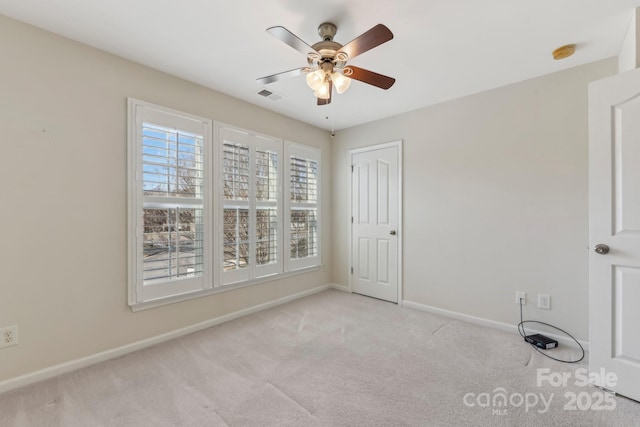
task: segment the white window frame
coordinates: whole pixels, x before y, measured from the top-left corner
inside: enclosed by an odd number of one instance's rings
[[[218,194],[216,198],[218,206],[216,210],[217,220],[216,234],[217,264],[219,278],[217,282],[222,287],[277,275],[283,272],[283,246],[282,194],[283,158],[282,151],[283,140],[277,138],[218,123],[216,125],[218,163],[217,168]],[[234,206],[249,209],[249,248],[248,267],[224,272],[224,214],[225,206]],[[236,201],[224,199],[224,147],[225,141],[241,144],[249,148],[249,196],[247,201]],[[276,262],[263,265],[258,265],[256,261],[257,241],[256,234],[256,222],[257,210],[261,207],[274,207],[277,211],[277,239]],[[256,154],[258,149],[264,149],[276,152],[278,157],[277,192],[277,200],[274,202],[258,201],[256,195]]]
[[[162,107],[138,100],[129,97],[128,102],[128,202],[128,232],[129,254],[128,272],[129,278],[129,305],[133,306],[160,299],[197,292],[211,287],[210,249],[211,245],[209,201],[210,186],[208,181],[212,138],[211,132],[212,124],[211,120]],[[202,244],[203,270],[201,275],[196,277],[176,278],[165,280],[156,280],[145,283],[143,279],[143,235],[144,231],[143,216],[146,201],[146,207],[172,208],[181,205],[202,207],[203,221],[203,240]],[[194,199],[186,199],[167,197],[145,197],[143,190],[142,151],[143,126],[145,122],[169,128],[178,129],[203,136],[203,167],[202,196],[199,203]],[[153,207],[149,202],[153,198]]]
[[[322,257],[322,217],[321,213],[322,207],[322,176],[321,172],[322,168],[321,153],[319,149],[288,141],[285,141],[285,155],[283,161],[283,166],[285,186],[284,191],[284,203],[285,235],[284,239],[285,261],[285,271],[294,271],[307,268],[320,266]],[[292,259],[290,255],[291,225],[291,210],[296,207],[304,208],[313,206],[316,210],[316,222],[317,220],[316,242],[317,248],[315,256],[310,256],[303,258]],[[317,199],[317,203],[297,203],[291,201],[291,183],[290,168],[291,156],[300,157],[317,162],[318,166],[317,186],[318,190]]]
[[[137,311],[301,274],[317,270],[321,265],[321,198],[322,190],[320,149],[314,148],[216,122],[209,119],[167,108],[128,97],[127,169],[128,233],[128,303],[133,311]],[[202,261],[202,274],[197,277],[184,277],[154,280],[150,284],[143,281],[144,263],[143,245],[144,239],[144,219],[145,199],[148,207],[173,208],[181,204],[191,207],[195,205],[194,200],[170,196],[166,198],[153,196],[154,205],[149,205],[149,196],[144,194],[143,186],[142,149],[143,127],[144,122],[186,131],[203,137],[201,202],[196,203],[202,210],[203,224]],[[223,269],[224,255],[223,249],[224,241],[223,225],[224,193],[223,158],[224,132],[230,132],[234,135],[243,135],[241,142],[250,147],[250,196],[247,202],[251,212],[250,254],[253,260],[245,273],[225,276]],[[290,260],[290,158],[291,154],[318,161],[317,242],[317,256]],[[260,208],[273,208],[277,209],[277,237],[276,262],[257,266],[256,213]],[[277,201],[257,201],[256,151],[261,149],[276,152],[278,157],[277,174]]]

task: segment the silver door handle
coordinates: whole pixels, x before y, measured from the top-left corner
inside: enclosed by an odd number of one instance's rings
[[[393,231],[390,231],[390,235],[396,235],[396,231],[395,230],[391,230]]]
[[[595,252],[602,255],[607,254],[610,250],[609,246],[605,244],[597,244],[595,247]]]

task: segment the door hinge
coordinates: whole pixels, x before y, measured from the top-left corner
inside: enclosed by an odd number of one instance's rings
[[[351,165],[351,171],[354,172],[354,165]]]
[[[354,268],[352,266],[351,268],[351,274],[355,273],[354,272]]]
[[[354,218],[352,215],[351,220],[352,225],[354,222]]]

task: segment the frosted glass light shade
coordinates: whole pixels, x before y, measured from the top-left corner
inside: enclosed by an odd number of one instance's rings
[[[314,92],[314,94],[317,98],[322,99],[329,99],[330,97],[330,88],[328,80],[321,85],[319,89]]]
[[[335,87],[338,94],[342,94],[343,93],[349,88],[351,81],[351,79],[347,77],[340,73],[334,72],[331,76],[333,82]]]
[[[308,73],[306,77],[306,81],[310,89],[317,91],[320,89],[324,82],[325,78],[325,74],[322,69],[318,69],[318,70]]]

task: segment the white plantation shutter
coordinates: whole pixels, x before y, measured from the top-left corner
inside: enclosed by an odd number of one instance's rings
[[[208,246],[206,242],[206,208],[205,161],[207,148],[210,144],[210,121],[171,111],[139,101],[129,100],[130,127],[129,148],[130,176],[129,185],[136,188],[130,190],[130,236],[131,252],[136,260],[130,268],[130,303],[133,304],[204,289],[208,286],[208,273],[205,268]]]
[[[320,231],[320,150],[288,143],[283,140],[216,123],[214,150],[213,124],[210,120],[136,100],[128,99],[128,273],[129,305],[135,311],[269,280],[289,272],[301,273],[306,268],[318,266],[321,258]]]
[[[249,220],[250,152],[249,146],[245,143],[246,135],[225,139],[222,146],[223,193],[222,197],[223,201],[223,270],[228,280],[233,281],[245,280],[249,278]]]
[[[286,240],[288,244],[287,251],[287,269],[291,270],[320,265],[319,211],[320,197],[319,186],[320,154],[319,150],[289,143],[287,149],[288,174],[286,191],[287,197],[287,223]]]
[[[200,277],[203,272],[203,189],[203,136],[144,122],[142,126],[143,216],[144,231],[143,246],[143,279],[145,283],[150,283],[188,277]]]
[[[220,126],[218,130],[221,150],[222,190],[220,195],[222,239],[221,245],[222,259],[221,284],[231,284],[276,274],[282,271],[282,254],[281,207],[282,203],[279,164],[281,153],[281,141],[252,134],[246,131]]]
[[[259,146],[255,150],[255,174],[256,190],[255,194],[256,208],[256,267],[258,271],[257,276],[274,273],[279,270],[280,258],[281,230],[279,214],[279,206],[281,199],[281,190],[279,184],[279,151]],[[270,265],[276,265],[278,268],[269,268]]]

